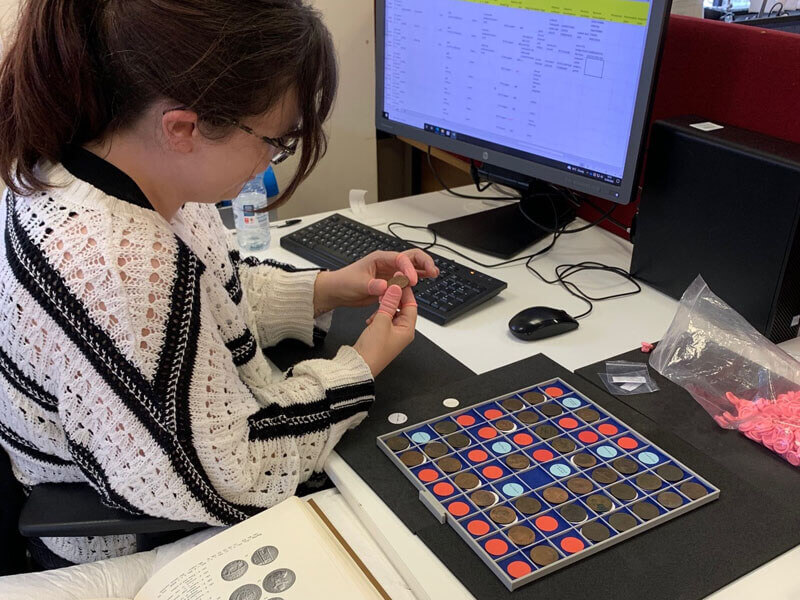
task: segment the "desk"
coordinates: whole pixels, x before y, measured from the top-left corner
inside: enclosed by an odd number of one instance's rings
[[[571,370],[599,361],[638,346],[642,340],[658,340],[664,334],[677,308],[677,301],[647,287],[636,296],[596,304],[594,313],[581,322],[580,329],[567,335],[537,342],[520,342],[508,333],[506,322],[518,311],[533,305],[545,305],[562,308],[574,314],[582,312],[583,304],[558,286],[546,285],[531,275],[520,264],[491,270],[493,276],[506,281],[510,286],[498,297],[443,328],[421,318],[417,323],[420,332],[474,372],[479,374],[541,352]],[[418,538],[413,535],[335,451],[326,464],[326,471],[353,510],[418,598],[473,599],[472,595],[463,587]],[[378,229],[386,230],[386,224],[393,221],[419,225],[488,209],[485,203],[455,198],[438,192],[367,206],[368,219],[385,221]],[[629,267],[632,245],[598,227],[580,234],[562,237],[550,254],[537,260],[536,264],[545,276],[551,276],[555,265],[590,259],[625,268]],[[771,599],[800,599],[800,581],[795,574],[800,562],[800,546],[712,595],[713,600],[731,600],[762,596],[767,589]],[[629,284],[604,273],[587,273],[580,276],[580,285],[593,295],[603,295],[623,290]],[[303,223],[292,228],[273,230],[272,248],[257,255],[305,266],[309,263],[279,247],[278,234],[288,233],[328,214],[322,213],[303,219]],[[462,248],[469,255],[475,255],[483,262],[495,262],[490,258]],[[419,239],[419,233],[397,231],[402,235]],[[435,249],[437,253],[450,257],[448,251]],[[346,210],[341,212],[352,218],[360,219]],[[800,349],[795,341],[791,349]]]

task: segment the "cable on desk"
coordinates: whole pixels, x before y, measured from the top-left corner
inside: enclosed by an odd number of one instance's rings
[[[640,293],[642,289],[640,285],[627,270],[594,261],[584,261],[574,264],[561,264],[554,267],[555,279],[549,280],[532,266],[532,262],[552,249],[560,236],[578,233],[588,230],[607,220],[627,232],[630,228],[611,216],[617,205],[604,212],[596,205],[584,197],[580,198],[571,190],[549,184],[553,191],[577,208],[583,201],[600,214],[599,218],[585,225],[569,230],[566,224],[560,227],[552,228],[538,223],[525,212],[521,202],[518,204],[520,212],[527,220],[540,229],[554,235],[548,245],[535,253],[492,264],[483,263],[438,241],[437,233],[429,227],[410,225],[399,222],[389,223],[388,230],[394,237],[425,250],[437,247],[442,248],[481,267],[489,269],[497,268],[524,261],[526,269],[546,284],[552,285],[559,284],[570,294],[586,304],[589,309],[574,317],[576,320],[586,317],[593,311],[595,302],[627,297]],[[636,288],[626,292],[596,297],[590,295],[569,279],[577,274],[586,271],[601,271],[617,275],[631,283]],[[445,184],[431,161],[431,145],[426,148],[428,164],[438,183],[450,194],[456,197],[480,200],[521,200],[521,196],[515,196],[508,194],[503,197],[491,197],[462,194],[454,191]],[[433,242],[428,242],[404,239],[394,231],[392,227],[404,227],[416,230],[425,230],[433,234]],[[553,211],[554,223],[558,223],[558,213],[552,193],[534,193],[530,198],[548,198]],[[475,169],[474,164],[471,160],[471,169],[475,185],[479,192],[483,192],[493,184],[487,182],[482,188]]]

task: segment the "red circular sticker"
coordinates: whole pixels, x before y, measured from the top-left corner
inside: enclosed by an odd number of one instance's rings
[[[559,397],[563,395],[563,391],[560,388],[556,387],[549,387],[545,389],[545,393],[551,397],[555,398]]]
[[[439,474],[435,470],[428,468],[418,471],[418,477],[421,481],[426,482],[430,482],[434,481],[439,478]]]
[[[478,430],[478,436],[484,439],[491,439],[497,436],[497,430],[492,427],[483,427]]]
[[[488,553],[494,556],[502,556],[508,552],[508,545],[503,540],[497,539],[491,539],[486,542],[484,546]]]
[[[535,523],[536,527],[542,531],[546,532],[550,532],[555,531],[558,527],[558,523],[553,517],[549,516],[543,516],[536,519]]]
[[[550,451],[545,449],[539,449],[534,451],[532,455],[534,459],[540,462],[545,462],[550,460],[554,458],[554,454]]]
[[[474,463],[479,463],[484,461],[488,459],[488,455],[487,452],[481,449],[474,449],[469,451],[468,455],[468,459]]]
[[[606,436],[614,435],[618,433],[618,428],[612,424],[608,423],[605,423],[598,426],[597,429],[599,432]]]
[[[617,444],[622,448],[628,450],[636,449],[639,445],[637,441],[631,437],[623,436],[617,440]]]
[[[593,443],[598,441],[599,437],[597,434],[590,430],[583,430],[578,435],[579,440],[584,443],[589,444]]]
[[[532,444],[534,440],[532,436],[526,433],[518,433],[513,437],[513,441],[517,444],[521,446],[526,446]]]
[[[489,532],[490,528],[489,524],[481,520],[477,519],[470,521],[467,525],[467,529],[472,535],[476,536],[480,536],[484,535]]]
[[[571,417],[565,417],[560,419],[558,423],[562,428],[567,429],[575,429],[578,425],[578,421]]]
[[[490,420],[497,419],[503,416],[503,412],[494,408],[492,408],[485,411],[484,414],[485,417]]]
[[[439,482],[433,486],[433,492],[438,496],[444,497],[450,495],[454,493],[454,487],[450,483],[444,482]]]
[[[489,465],[491,466],[484,467],[482,471],[483,475],[488,479],[495,479],[500,478],[503,474],[502,470],[499,466]]]
[[[448,511],[453,515],[457,517],[463,517],[469,513],[469,506],[463,502],[457,501],[452,503],[448,507]]]
[[[560,543],[561,548],[566,552],[570,554],[573,554],[580,551],[584,549],[585,545],[583,541],[575,537],[570,536],[562,539]]]
[[[456,417],[456,421],[463,427],[468,427],[474,425],[475,421],[474,417],[468,414],[464,414]]]
[[[522,561],[514,561],[509,563],[506,569],[510,576],[514,578],[519,578],[529,574],[532,570],[531,566],[526,563]]]

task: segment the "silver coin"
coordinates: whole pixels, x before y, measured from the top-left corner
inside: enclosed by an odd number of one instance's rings
[[[259,600],[262,593],[260,587],[254,584],[247,584],[236,589],[229,598],[229,600]]]
[[[266,591],[270,593],[279,593],[287,590],[296,582],[296,575],[292,570],[283,568],[270,572],[265,578],[263,582],[263,586]]]
[[[407,414],[396,412],[398,413],[393,413],[389,415],[388,420],[390,424],[399,425],[405,423],[408,419]]]
[[[221,572],[222,579],[226,581],[232,581],[237,579],[244,575],[248,568],[248,563],[243,560],[235,560],[224,566]]]
[[[278,557],[278,549],[273,546],[265,546],[257,549],[252,555],[251,560],[254,564],[262,566],[272,562]]]
[[[443,405],[448,408],[455,408],[460,405],[460,401],[458,399],[452,398],[448,398],[443,401]]]

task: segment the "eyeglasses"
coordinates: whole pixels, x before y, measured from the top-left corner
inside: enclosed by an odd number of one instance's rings
[[[278,151],[271,158],[271,163],[277,165],[296,153],[299,143],[299,136],[297,131],[291,133],[277,138],[273,138],[257,134],[252,128],[233,119],[228,119],[228,122],[243,131],[258,138]],[[181,106],[165,110],[162,115],[172,111],[183,110],[192,110],[187,106]]]

